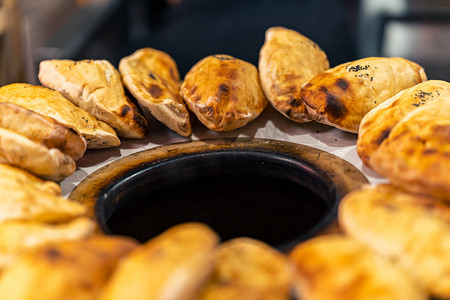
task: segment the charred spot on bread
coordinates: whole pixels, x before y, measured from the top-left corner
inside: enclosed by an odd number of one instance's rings
[[[303,101],[300,99],[294,98],[289,101],[289,105],[295,108],[300,107],[302,105]]]
[[[123,105],[121,108],[120,115],[122,117],[126,116],[129,111],[132,111],[132,108],[131,107],[127,105]]]
[[[337,86],[343,90],[344,90],[344,91],[348,89],[349,85],[348,81],[342,78],[338,78],[336,81],[336,86]]]
[[[157,85],[156,84],[152,84],[148,89],[148,90],[152,97],[157,98],[159,98],[162,94],[162,89]]]
[[[333,94],[329,93],[328,92],[326,99],[326,101],[325,112],[332,117],[336,119],[344,117],[347,113],[347,108],[340,102],[338,98],[336,98]]]
[[[380,132],[378,137],[379,138],[375,139],[375,143],[378,145],[379,145],[388,137],[390,133],[392,128],[387,128],[389,129],[386,129]]]

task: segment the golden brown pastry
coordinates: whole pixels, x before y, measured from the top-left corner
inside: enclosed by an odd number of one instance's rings
[[[315,76],[302,86],[301,97],[313,119],[319,122],[330,125],[345,131],[357,133],[362,119],[366,113],[399,92],[405,89],[427,80],[425,73],[422,67],[411,61],[401,58],[368,57],[336,66]]]
[[[198,298],[202,300],[237,299],[283,299],[287,300],[290,299],[291,286],[293,277],[291,266],[288,261],[287,257],[263,242],[248,238],[235,238],[221,244],[216,251],[215,258],[215,267],[212,277],[200,294]]]
[[[379,254],[390,260],[403,268],[434,297],[445,299],[450,299],[450,258],[448,254],[450,242],[450,207],[442,201],[405,192],[390,185],[380,185],[376,186],[366,186],[345,196],[340,205],[339,212],[339,222],[342,229],[349,235],[367,245]]]
[[[10,103],[0,102],[0,127],[17,132],[29,138],[35,142],[41,143],[48,148],[57,148],[65,154],[69,155],[72,159],[77,160],[82,157],[86,149],[86,141],[79,132],[71,127],[62,124],[50,117],[44,116],[23,107]]]
[[[299,123],[307,122],[312,120],[300,96],[301,86],[315,75],[324,71],[329,68],[329,64],[326,54],[322,51],[318,45],[306,37],[295,31],[281,27],[271,27],[266,31],[265,38],[265,42],[260,51],[259,58],[259,69],[262,88],[267,98],[274,108],[288,118]]]
[[[54,193],[54,191],[42,190],[36,187],[36,183],[19,185],[15,184],[11,184],[11,180],[0,177],[0,189],[2,193],[2,197],[0,197],[0,223],[10,220],[24,220],[48,222],[64,222],[80,216],[87,215],[87,208],[78,202],[71,201]]]
[[[0,279],[0,299],[29,300],[58,300],[62,299],[71,300],[96,300],[119,260],[129,252],[136,247],[136,242],[130,239],[122,237],[111,237],[98,235],[87,239],[72,241],[67,241],[56,244],[43,246],[23,255],[10,267],[5,270]]]
[[[288,258],[295,264],[296,272],[295,290],[299,299],[306,300],[353,300],[372,300],[387,299],[397,300],[428,299],[427,295],[420,286],[413,281],[405,271],[393,265],[386,260],[378,256],[363,244],[351,238],[340,235],[327,235],[311,239],[296,246]]]
[[[49,60],[40,62],[38,78],[42,84],[59,92],[77,106],[87,111],[99,120],[104,122],[114,128],[119,136],[127,138],[141,138],[145,136],[148,129],[148,125],[146,120],[141,114],[136,107],[128,98],[125,93],[119,73],[112,64],[105,60],[83,60],[79,61],[67,60]]]
[[[119,69],[125,86],[137,100],[141,106],[149,110],[153,116],[172,130],[182,136],[188,136],[192,133],[192,129],[189,112],[180,94],[180,78],[176,63],[167,53],[151,48],[144,48],[138,50],[129,56],[122,58],[119,64]]]
[[[448,97],[441,101],[434,101],[416,109],[408,114],[393,128],[388,136],[381,144],[376,152],[372,154],[371,167],[379,174],[389,179],[393,184],[404,188],[411,192],[429,195],[450,201],[450,178],[449,174],[450,166],[450,102]]]
[[[0,271],[11,264],[21,255],[38,247],[52,243],[60,242],[68,240],[74,240],[86,238],[94,234],[95,224],[90,218],[84,217],[80,217],[67,222],[54,224],[28,221],[7,221],[0,224]]]
[[[359,130],[357,144],[357,152],[365,165],[371,168],[371,158],[373,153],[377,151],[380,145],[389,135],[392,129],[410,112],[430,102],[439,101],[443,103],[450,99],[450,83],[440,80],[429,80],[408,89],[405,89],[368,112],[362,120]]]
[[[115,132],[110,126],[94,118],[92,115],[76,106],[59,93],[48,88],[21,83],[15,83],[0,87],[0,102],[7,102],[19,105],[42,115],[50,117],[63,124],[74,128],[80,132],[86,140],[88,149],[103,148],[114,147],[120,145],[120,141]]]
[[[254,65],[228,55],[214,55],[204,58],[195,65],[191,69],[186,75],[181,87],[181,93],[190,110],[195,113],[199,120],[208,128],[215,131],[228,131],[242,127],[259,116],[267,104],[267,100],[264,95],[261,87],[258,70]]]
[[[57,196],[61,194],[61,187],[56,183],[52,181],[45,181],[41,179],[22,169],[12,166],[8,164],[0,164],[0,181],[2,185],[7,185],[12,188],[16,188],[20,189],[25,186],[28,188],[36,190],[37,192],[41,192]]]
[[[42,178],[56,181],[61,180],[70,175],[75,171],[76,167],[75,161],[69,156],[63,153],[58,149],[50,149],[43,145],[33,141],[23,135],[7,129],[0,128],[0,163],[6,163],[26,170]]]
[[[158,299],[162,300],[171,299],[185,300],[183,299],[195,300],[200,287],[213,270],[213,256],[214,248],[218,242],[218,237],[208,226],[197,223],[188,223],[174,226],[141,246],[131,253],[121,261],[107,285],[100,299],[104,300],[123,299]]]

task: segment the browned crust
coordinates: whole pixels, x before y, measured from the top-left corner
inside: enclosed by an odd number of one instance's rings
[[[324,71],[329,68],[329,64],[326,54],[322,51],[318,45],[306,37],[295,31],[281,27],[271,27],[266,31],[265,38],[265,42],[260,50],[259,61],[259,69],[262,88],[267,98],[274,108],[286,117],[298,123],[308,122],[312,120],[300,96],[301,86],[315,75]]]
[[[166,53],[161,51],[150,48],[144,48],[138,50],[129,56],[122,58],[119,64],[119,68],[124,84],[131,93],[137,100],[141,106],[149,110],[153,116],[172,130],[182,136],[188,136],[192,134],[192,129],[189,112],[180,94],[180,80],[179,75],[175,61]]]
[[[404,89],[411,87],[426,80],[426,76],[422,67],[415,63],[402,58],[391,58],[370,57],[342,64],[319,74],[310,79],[302,88],[301,97],[313,119],[319,122],[350,132],[357,133],[362,119],[369,111]]]
[[[261,88],[259,76],[256,67],[249,63],[227,55],[213,55],[205,58],[198,62],[186,75],[181,87],[181,93],[190,110],[195,113],[199,120],[210,129],[216,131],[228,131],[242,127],[246,125],[259,116],[264,109],[267,103],[266,99]]]

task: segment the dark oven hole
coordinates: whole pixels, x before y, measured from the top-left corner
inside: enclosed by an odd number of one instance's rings
[[[143,166],[127,174],[105,189],[96,205],[96,213],[101,227],[106,233],[132,236],[143,242],[155,236],[172,226],[180,223],[193,221],[206,223],[218,233],[222,240],[243,236],[256,238],[282,250],[311,236],[324,227],[335,217],[337,202],[332,181],[322,172],[309,165],[289,157],[262,152],[236,151],[204,153],[178,157]]]

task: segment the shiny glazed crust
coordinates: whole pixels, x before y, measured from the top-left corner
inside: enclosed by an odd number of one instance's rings
[[[74,128],[82,134],[86,141],[88,149],[105,148],[114,147],[120,145],[120,141],[115,132],[110,126],[96,119],[90,114],[84,110],[76,106],[60,94],[60,93],[47,88],[28,84],[16,83],[0,87],[0,102],[7,102],[15,104],[36,112],[42,115],[48,116],[65,125]]]
[[[387,178],[395,185],[408,189],[408,191],[432,196],[450,201],[450,178],[449,174],[450,166],[450,101],[434,101],[416,109],[405,116],[392,130],[389,135],[381,144],[378,150],[372,155],[371,166],[379,174]]]
[[[338,235],[327,235],[311,239],[296,246],[288,257],[295,265],[296,272],[295,289],[298,299],[325,300],[357,300],[361,299],[370,300],[386,299],[423,300],[428,299],[426,293],[402,270],[376,254],[363,244],[349,237]]]
[[[125,86],[137,100],[141,107],[147,108],[153,116],[172,130],[182,136],[189,136],[192,132],[189,111],[180,94],[180,80],[179,75],[175,61],[167,54],[161,51],[150,48],[144,48],[138,50],[129,56],[122,58],[119,64],[119,69]]]
[[[249,63],[227,55],[215,55],[204,58],[191,68],[191,69],[186,75],[181,87],[181,93],[190,110],[195,113],[199,120],[208,128],[215,131],[228,131],[242,127],[259,116],[267,104],[267,100],[264,95],[260,83],[259,74],[257,68]]]
[[[367,186],[359,190],[349,193],[341,202],[339,212],[339,223],[342,229],[349,235],[367,245],[379,254],[399,265],[403,268],[434,297],[445,299],[450,298],[450,260],[448,254],[450,239],[450,207],[446,203],[433,198],[408,193],[391,185],[380,185],[376,186]]]
[[[314,76],[324,71],[329,68],[329,63],[326,55],[317,44],[295,31],[281,27],[272,27],[267,30],[265,36],[265,42],[260,51],[259,58],[259,69],[262,88],[267,98],[274,108],[288,118],[299,123],[307,122],[312,120],[300,96],[300,92],[302,85]]]
[[[52,118],[41,115],[33,111],[11,103],[0,102],[0,127],[14,131],[23,135],[38,143],[41,143],[48,148],[56,148],[65,154],[69,155],[72,159],[77,160],[81,158],[85,152],[86,148],[86,141],[78,131],[68,126],[62,124]]]
[[[414,110],[427,104],[428,103],[438,101],[445,105],[445,102],[449,102],[450,96],[450,83],[438,80],[429,80],[408,89],[405,89],[376,107],[366,114],[361,123],[359,130],[357,144],[357,150],[358,154],[366,166],[373,168],[371,161],[372,156],[379,148],[382,142],[387,138],[394,127],[406,116]]]
[[[402,58],[392,58],[370,57],[343,64],[327,70],[313,77],[302,87],[301,97],[313,119],[319,122],[330,125],[345,131],[357,133],[362,119],[369,111],[404,89],[411,87],[426,80],[426,76],[422,67],[415,63]]]
[[[104,122],[114,128],[119,136],[127,138],[141,138],[145,136],[148,129],[148,125],[146,120],[137,109],[137,108],[128,98],[122,85],[121,77],[118,71],[107,60],[83,60],[79,61],[65,60],[50,60],[46,61],[42,61],[39,66],[39,79],[42,84],[59,92],[77,106],[87,111],[99,120]]]

